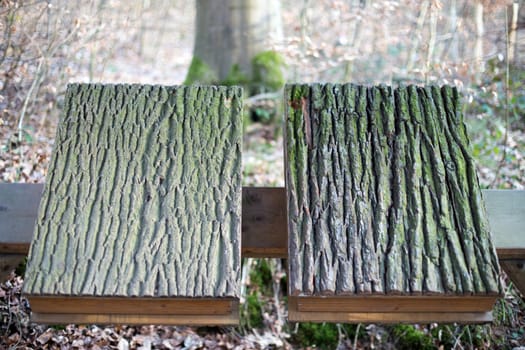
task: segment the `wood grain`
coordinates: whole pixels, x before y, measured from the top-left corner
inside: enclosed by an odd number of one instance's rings
[[[303,312],[336,312],[359,313],[375,312],[394,313],[416,313],[420,312],[437,313],[443,312],[460,313],[486,312],[491,311],[497,299],[496,297],[470,297],[424,296],[381,296],[374,295],[363,297],[289,297],[296,300],[297,310]]]
[[[242,210],[242,257],[256,257],[287,258],[286,205],[286,194],[283,188],[269,188],[243,187]]]
[[[464,324],[473,323],[483,323],[492,322],[493,316],[491,311],[483,312],[456,312],[452,311],[442,312],[402,312],[377,312],[372,309],[362,312],[326,311],[316,311],[312,312],[299,310],[299,300],[305,297],[290,297],[288,300],[288,320],[294,322],[334,322],[357,323],[379,323],[383,324],[396,323],[431,323],[435,322],[440,323],[460,323]],[[348,298],[341,298],[344,300],[350,299]],[[337,298],[327,298],[332,300]]]
[[[293,297],[289,300],[288,315],[288,320],[294,322],[316,322],[361,323],[378,323],[382,324],[403,323],[408,323],[412,324],[417,323],[460,323],[464,324],[469,323],[487,323],[493,321],[492,312],[397,312],[321,312],[310,312],[298,311]]]
[[[496,249],[498,257],[500,261],[505,260],[525,260],[525,248],[498,248]]]
[[[450,324],[454,323],[467,324],[478,324],[489,323],[493,321],[493,317],[492,312],[478,313],[331,313],[323,312],[309,313],[289,311],[288,320],[292,322],[306,322],[323,323],[327,322],[338,323],[363,323],[368,324],[372,323],[385,324],[412,324],[437,323]]]
[[[462,118],[457,90],[447,87],[403,87],[394,89],[387,87],[367,87],[348,84],[313,84],[309,85],[288,85],[285,89],[286,109],[285,158],[289,238],[289,293],[293,296],[367,295],[379,294],[398,295],[431,294],[482,295],[497,295],[501,293],[498,262],[490,235],[473,160],[468,149],[468,140]]]
[[[31,316],[31,320],[38,323],[49,324],[115,324],[138,325],[176,325],[195,326],[218,325],[222,326],[237,325],[239,322],[239,315],[238,304],[236,303],[231,313],[226,315],[180,315],[176,314],[164,315],[159,315],[119,314],[106,314],[102,313],[92,314],[81,314],[37,313],[33,312]]]
[[[235,87],[171,87],[130,85],[72,84],[68,87],[65,103],[39,211],[35,234],[29,255],[24,290],[30,297],[49,295],[95,297],[239,297],[241,207],[242,89]]]
[[[82,314],[129,314],[132,309],[134,314],[139,315],[168,315],[172,314],[185,315],[226,315],[231,313],[236,307],[238,300],[231,298],[212,299],[202,298],[138,298],[116,297],[71,297],[49,296],[33,296],[31,299],[31,308],[33,312],[41,313]]]

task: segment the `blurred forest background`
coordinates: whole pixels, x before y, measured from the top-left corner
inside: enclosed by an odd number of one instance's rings
[[[67,82],[173,84],[207,82],[248,86],[243,160],[244,186],[284,186],[284,175],[282,153],[280,90],[285,82],[349,82],[367,84],[451,84],[457,86],[464,97],[464,111],[473,153],[477,159],[481,185],[486,188],[525,189],[525,1],[409,0],[341,0],[263,1],[266,7],[271,6],[271,16],[282,28],[256,40],[265,52],[272,52],[268,64],[259,57],[254,58],[249,78],[241,66],[232,65],[225,76],[209,75],[193,54],[201,43],[195,1],[167,0],[118,1],[114,0],[0,0],[0,182],[44,182],[55,132]],[[247,259],[243,264],[242,326],[235,329],[200,329],[164,327],[129,327],[101,328],[94,326],[47,327],[29,323],[26,308],[20,293],[23,278],[15,273],[0,287],[1,347],[56,348],[192,348],[279,348],[300,347],[341,348],[511,348],[525,345],[525,307],[521,295],[509,284],[504,298],[497,304],[494,324],[478,326],[439,325],[379,325],[289,324],[285,322],[286,311],[285,262],[271,259]]]

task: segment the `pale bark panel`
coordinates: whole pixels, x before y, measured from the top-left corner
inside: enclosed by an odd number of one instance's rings
[[[289,218],[290,294],[303,296],[369,294],[437,294],[476,295],[497,294],[501,292],[498,280],[499,268],[489,231],[473,160],[468,149],[468,140],[462,118],[458,93],[455,89],[430,87],[423,88],[412,86],[393,89],[385,87],[366,87],[347,84],[310,84],[286,86],[286,169]]]
[[[40,209],[25,280],[25,293],[37,295],[114,296],[237,297],[239,292],[241,192],[242,92],[240,88],[211,87],[171,87],[128,85],[69,85]]]

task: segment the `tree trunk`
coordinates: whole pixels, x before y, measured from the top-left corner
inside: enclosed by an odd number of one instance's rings
[[[278,0],[196,0],[196,34],[193,59],[185,83],[190,84],[244,84],[256,80],[256,83],[273,82],[280,86],[283,84],[282,59],[272,49],[273,44],[281,42],[283,37],[280,13],[280,4]]]
[[[288,203],[290,272],[289,283],[291,296],[371,294],[496,294],[500,292],[498,264],[482,205],[474,162],[468,151],[468,141],[462,118],[458,92],[450,87],[406,87],[395,89],[387,87],[366,87],[347,84],[289,85],[284,93],[287,100],[286,121],[286,167]]]

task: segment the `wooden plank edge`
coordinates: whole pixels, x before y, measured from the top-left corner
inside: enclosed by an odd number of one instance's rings
[[[265,248],[253,247],[242,247],[241,254],[242,258],[280,258],[285,259],[289,256],[286,248],[271,248],[263,247]]]
[[[456,313],[488,312],[492,310],[496,301],[500,297],[496,295],[488,296],[457,296],[435,295],[408,296],[370,295],[360,295],[358,296],[308,297],[289,297],[289,300],[298,312],[311,312],[376,313],[416,313],[420,312],[431,313],[441,313],[445,312]]]
[[[30,246],[30,242],[9,243],[5,242],[0,242],[0,254],[26,255],[28,254]]]
[[[492,312],[468,313],[339,313],[317,312],[301,312],[289,310],[288,319],[291,322],[308,322],[321,323],[325,322],[346,323],[370,323],[393,324],[403,323],[407,324],[422,323],[451,323],[472,324],[489,323],[493,321]]]
[[[525,260],[525,248],[496,248],[497,256],[500,261],[505,260],[517,260],[521,259]]]
[[[116,315],[120,314],[149,315],[204,315],[208,316],[213,315],[228,315],[233,311],[238,309],[239,300],[235,298],[177,298],[155,297],[88,297],[76,296],[72,297],[58,296],[44,296],[26,295],[29,301],[30,306],[33,312],[44,314],[111,314]]]
[[[32,313],[30,321],[43,324],[115,324],[138,325],[150,324],[153,325],[163,325],[207,326],[211,325],[224,326],[234,326],[239,324],[239,314],[237,310],[227,315],[149,315],[127,314],[66,314]]]
[[[472,324],[489,323],[493,321],[493,316],[491,311],[485,312],[402,312],[395,313],[387,312],[306,312],[298,311],[295,298],[288,299],[288,321],[293,322],[312,322],[321,323],[326,322],[349,323],[379,323],[384,324],[405,323],[409,324],[420,323],[453,323]]]

